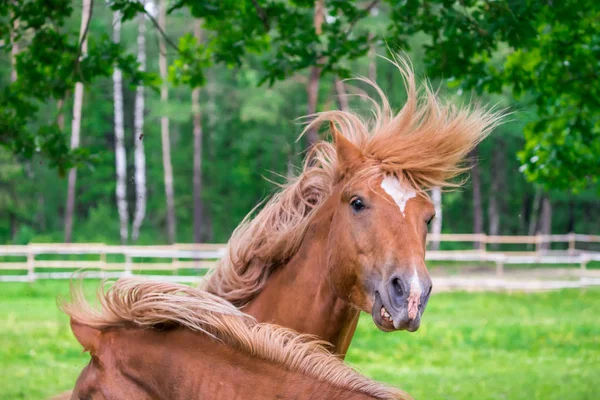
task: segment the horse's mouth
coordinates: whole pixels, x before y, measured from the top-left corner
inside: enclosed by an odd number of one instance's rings
[[[392,317],[392,315],[385,306],[379,292],[375,292],[375,299],[371,313],[373,319],[375,324],[379,329],[387,332],[395,330],[394,323]]]
[[[406,330],[410,332],[414,332],[419,328],[420,322],[420,315],[415,319],[407,319],[407,310],[395,310],[376,290],[375,295],[375,299],[371,313],[375,325],[381,330],[387,332],[398,330]]]

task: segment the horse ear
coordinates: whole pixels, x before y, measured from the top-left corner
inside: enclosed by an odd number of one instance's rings
[[[79,343],[83,346],[85,350],[91,353],[95,352],[98,348],[101,333],[100,330],[93,328],[87,325],[82,324],[71,318],[70,323],[72,331]]]
[[[338,174],[340,178],[343,178],[344,176],[357,170],[365,160],[365,158],[360,149],[344,136],[336,127],[332,120],[330,123],[330,128],[334,141],[336,150]]]

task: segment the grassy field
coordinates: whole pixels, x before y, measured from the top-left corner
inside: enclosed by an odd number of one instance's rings
[[[590,289],[531,294],[459,293],[442,293],[431,298],[421,329],[414,334],[402,333],[385,334],[376,330],[368,316],[362,317],[348,357],[350,363],[365,374],[405,389],[417,399],[598,399],[600,389],[600,289]],[[0,284],[0,399],[41,399],[69,388],[88,359],[70,333],[67,320],[55,307],[56,294],[67,294],[67,282],[43,281],[32,284]],[[88,282],[90,291],[96,283]]]

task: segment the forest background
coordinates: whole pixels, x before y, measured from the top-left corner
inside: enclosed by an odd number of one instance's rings
[[[412,61],[420,81],[427,76],[441,95],[454,102],[492,104],[511,110],[510,120],[495,130],[469,157],[474,166],[466,187],[441,195],[443,215],[436,227],[444,232],[519,235],[575,232],[593,234],[600,233],[600,79],[600,11],[594,1],[539,2],[535,1],[226,1],[166,1],[14,0],[0,3],[0,244],[63,241],[152,244],[175,242],[225,242],[235,227],[254,206],[277,190],[277,184],[298,172],[305,151],[320,133],[314,131],[297,141],[303,125],[295,119],[311,112],[335,108],[366,107],[357,98],[343,96],[356,92],[349,77],[366,76],[376,80],[398,110],[406,96],[401,76],[393,65],[378,55],[390,57],[390,52],[404,52]]]

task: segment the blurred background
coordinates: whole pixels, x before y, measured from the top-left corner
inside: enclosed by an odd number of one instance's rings
[[[216,260],[234,228],[255,205],[274,193],[278,184],[298,173],[304,155],[314,141],[325,136],[314,130],[299,138],[303,125],[297,118],[317,111],[352,108],[368,114],[370,107],[354,95],[368,88],[347,78],[362,76],[376,80],[396,110],[403,105],[405,90],[400,72],[387,59],[397,53],[411,59],[419,81],[428,79],[441,96],[457,104],[481,103],[508,109],[511,117],[469,155],[470,176],[461,190],[431,193],[438,209],[430,242],[430,265],[439,292],[430,303],[422,328],[415,334],[386,335],[375,330],[370,321],[362,319],[347,361],[366,374],[406,389],[417,398],[530,398],[595,399],[600,381],[600,328],[596,317],[600,293],[593,285],[598,276],[600,241],[600,8],[594,0],[550,2],[509,0],[487,1],[186,0],[170,1],[13,0],[0,3],[0,246],[1,280],[22,282],[0,283],[0,337],[0,399],[43,398],[69,388],[85,361],[54,303],[55,295],[69,291],[67,281],[42,279],[50,271],[66,278],[78,267],[139,273],[160,273],[191,282]],[[492,289],[495,293],[473,293],[463,291]]]

